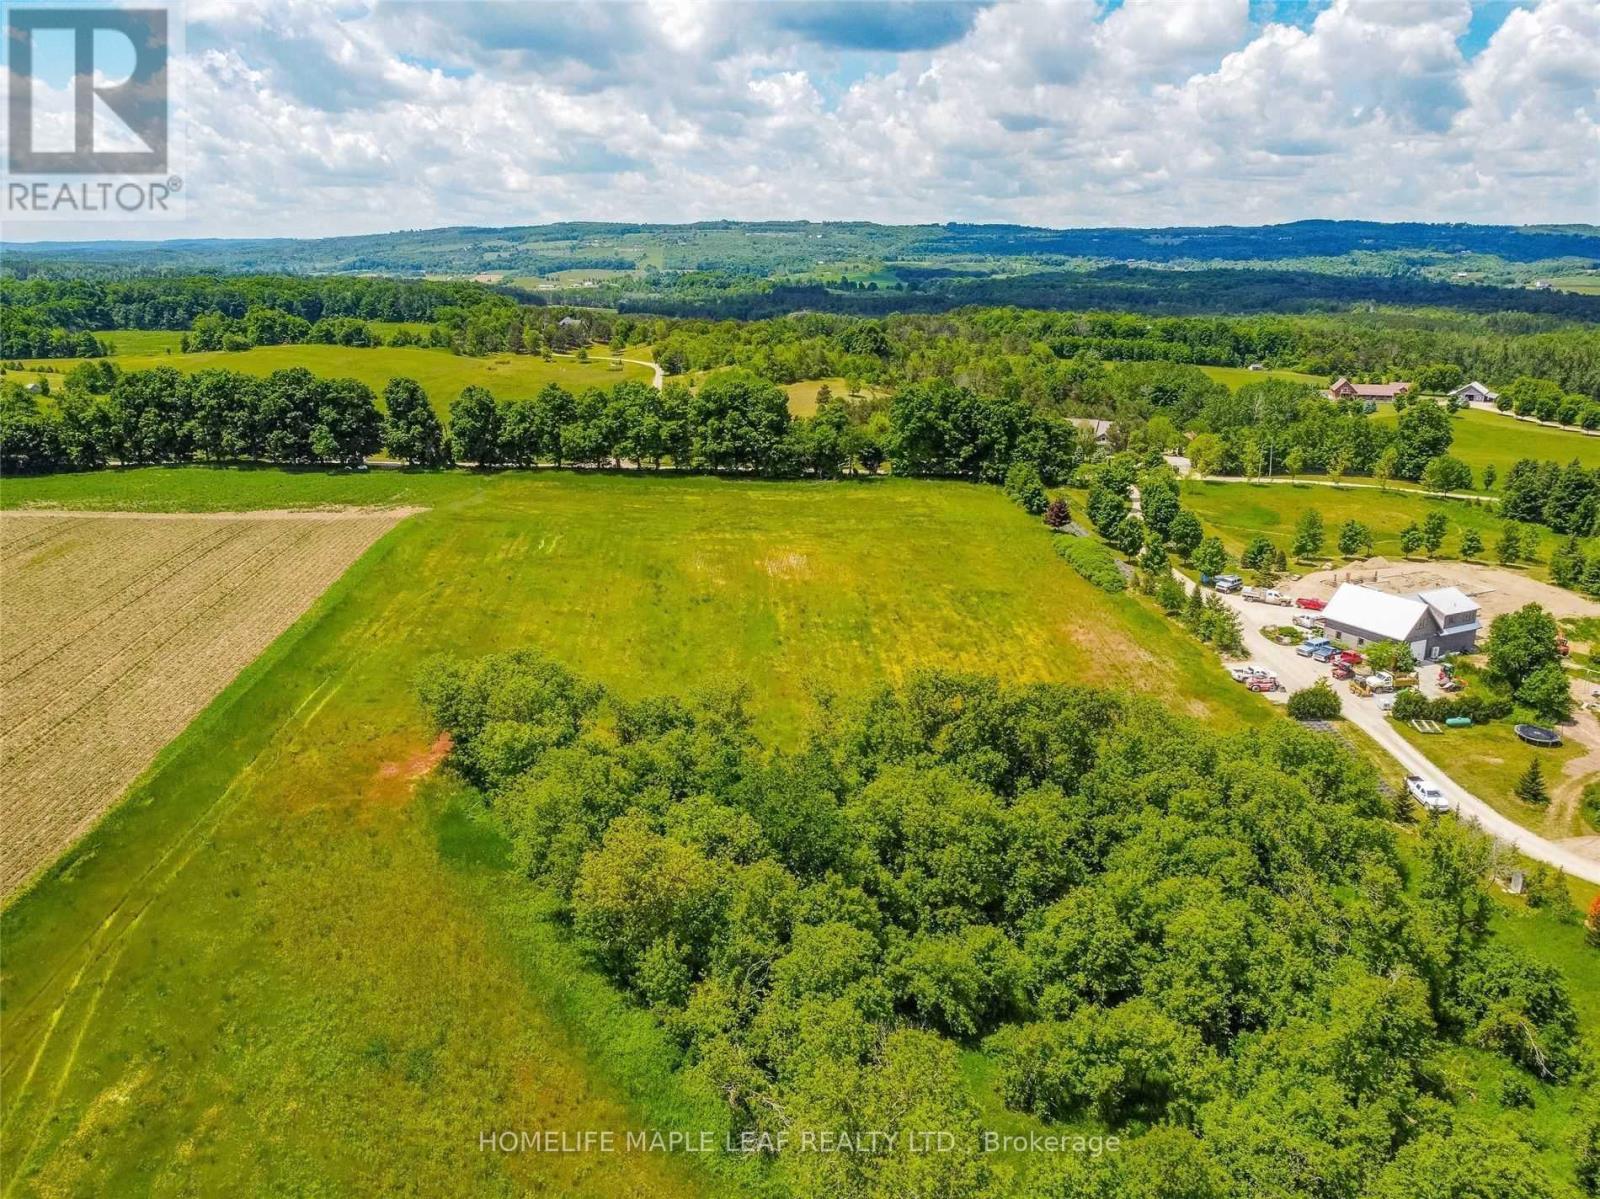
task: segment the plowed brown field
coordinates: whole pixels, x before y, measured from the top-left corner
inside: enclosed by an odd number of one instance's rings
[[[4,811],[0,845],[0,895],[9,894],[90,827],[166,744],[384,532],[409,513],[405,510],[185,515],[8,512],[0,517],[0,775]]]

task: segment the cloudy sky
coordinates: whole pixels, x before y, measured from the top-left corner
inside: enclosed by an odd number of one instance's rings
[[[823,219],[1012,221],[1055,226],[1260,223],[1311,217],[1529,222],[1600,221],[1600,0],[1534,0],[1473,5],[1466,0],[1057,0],[1010,3],[878,2],[484,2],[480,0],[189,0],[181,75],[188,213],[184,227],[120,228],[113,235],[321,235],[457,224],[519,224],[560,220]],[[101,226],[16,230],[23,236],[108,236]]]

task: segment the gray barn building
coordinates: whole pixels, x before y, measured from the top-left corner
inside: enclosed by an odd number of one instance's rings
[[[1330,640],[1358,649],[1377,642],[1392,641],[1407,644],[1420,662],[1452,653],[1469,653],[1475,650],[1477,633],[1480,627],[1478,604],[1458,588],[1444,587],[1405,597],[1354,584],[1341,585],[1321,615]]]

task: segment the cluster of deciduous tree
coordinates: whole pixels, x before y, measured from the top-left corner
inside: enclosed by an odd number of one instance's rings
[[[680,1083],[721,1106],[732,1133],[874,1132],[901,1137],[876,1154],[778,1153],[768,1164],[779,1190],[804,1196],[991,1195],[1015,1185],[980,1144],[980,1115],[958,1053],[978,1049],[989,1058],[1006,1103],[1045,1120],[1125,1133],[1126,1151],[1092,1160],[1069,1153],[1032,1155],[1027,1193],[1185,1199],[1511,1194],[1541,1199],[1567,1187],[1513,1123],[1488,1125],[1462,1108],[1481,1084],[1450,1065],[1462,1044],[1499,1056],[1491,1074],[1563,1088],[1582,1080],[1589,1060],[1561,974],[1490,935],[1489,844],[1455,820],[1430,822],[1411,867],[1402,862],[1372,767],[1288,722],[1233,735],[1176,716],[1157,703],[1063,685],[1005,686],[990,678],[926,672],[831,713],[795,751],[759,742],[738,693],[628,702],[529,652],[429,666],[420,694],[510,844],[515,874],[553,899],[596,966],[654,1013],[679,1047]],[[918,1152],[909,1132],[949,1133],[944,1152]]]
[[[34,309],[9,306],[0,301],[0,346],[5,354],[21,359],[99,357],[107,352],[106,346],[90,332],[83,330],[71,330],[59,324],[52,324],[46,315]]]
[[[1190,425],[1197,433],[1186,449],[1198,473],[1258,477],[1268,474],[1324,473],[1336,479],[1348,474],[1419,481],[1435,459],[1446,458],[1454,433],[1447,407],[1428,400],[1402,406],[1395,424],[1377,421],[1359,402],[1326,399],[1310,386],[1270,379],[1212,395]],[[1443,490],[1460,490],[1471,483],[1470,469],[1463,481],[1459,467],[1442,467]]]
[[[1596,598],[1600,598],[1600,545],[1588,548],[1575,536],[1571,536],[1553,549],[1549,558],[1549,568],[1552,581],[1558,585],[1582,592]]]
[[[351,317],[325,316],[313,322],[281,309],[253,306],[239,319],[215,311],[198,316],[180,342],[183,352],[229,351],[244,350],[257,346],[310,343],[360,347],[371,347],[383,344],[383,340],[366,321]],[[435,344],[448,345],[448,338],[435,338]]]
[[[70,387],[45,407],[18,385],[7,385],[0,397],[0,468],[14,473],[97,468],[114,461],[129,464],[172,463],[196,459],[355,464],[381,447],[382,419],[370,388],[356,380],[319,378],[301,367],[276,371],[265,379],[216,368],[188,376],[168,366],[107,375],[107,389],[100,393],[85,387]]]
[[[1600,530],[1600,469],[1585,468],[1575,457],[1565,468],[1551,461],[1519,459],[1503,478],[1500,512],[1506,519],[1544,525],[1560,533],[1586,537]]]
[[[1560,721],[1570,716],[1573,704],[1567,673],[1562,665],[1559,644],[1560,633],[1555,619],[1538,603],[1530,603],[1513,612],[1499,615],[1492,620],[1484,648],[1488,661],[1487,680],[1547,721]]]

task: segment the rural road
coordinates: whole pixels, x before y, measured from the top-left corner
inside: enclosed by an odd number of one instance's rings
[[[652,386],[659,391],[664,387],[664,373],[662,368],[656,363],[652,361],[628,358],[620,358],[616,360],[625,363],[643,366],[651,369],[653,373]],[[575,358],[575,354],[563,353],[555,353],[552,357],[565,358]],[[602,346],[601,352],[605,352]]]
[[[1237,476],[1187,474],[1182,477],[1189,480],[1206,482],[1268,484],[1274,485],[1331,487],[1343,490],[1350,489],[1387,490],[1410,495],[1420,495],[1432,498],[1499,502],[1499,496],[1468,491],[1448,492],[1432,491],[1412,486],[1393,484],[1386,488],[1382,484],[1355,482],[1335,482],[1331,480],[1306,477],[1272,476],[1249,479]]]
[[[1478,824],[1484,831],[1529,857],[1560,868],[1571,875],[1600,885],[1600,857],[1579,852],[1575,846],[1553,842],[1527,830],[1454,781],[1405,739],[1379,710],[1375,701],[1342,692],[1344,718],[1366,733],[1409,773],[1423,775],[1437,782],[1443,794],[1455,804],[1460,815]],[[1296,654],[1294,648],[1270,640],[1260,631],[1263,625],[1288,623],[1290,616],[1299,610],[1247,602],[1234,595],[1220,596],[1242,619],[1245,648],[1253,660],[1274,671],[1288,691],[1301,689],[1328,675],[1328,668]],[[1277,692],[1272,698],[1286,697],[1287,692]]]

